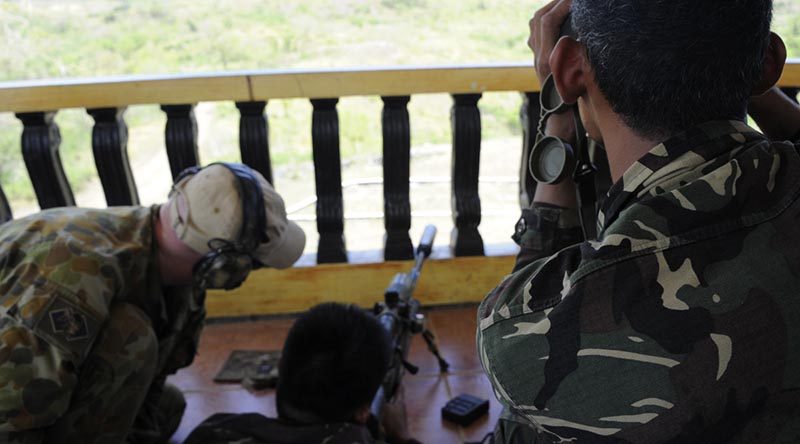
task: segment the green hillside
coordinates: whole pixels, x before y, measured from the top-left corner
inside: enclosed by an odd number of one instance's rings
[[[527,45],[527,22],[541,1],[521,2],[514,0],[329,0],[325,1],[245,0],[106,1],[98,0],[29,0],[0,2],[0,29],[6,49],[0,52],[0,80],[106,76],[111,75],[208,72],[234,70],[403,65],[458,64],[530,61]],[[310,159],[310,105],[305,100],[283,100],[269,103],[271,147],[276,166]],[[343,155],[347,159],[380,152],[380,101],[376,98],[351,98],[339,104]],[[62,133],[62,155],[70,181],[77,188],[95,174],[90,146],[91,118],[82,110],[63,110],[56,116]],[[32,200],[32,190],[19,154],[20,124],[12,114],[0,114],[0,183],[11,199]],[[446,95],[415,96],[411,104],[413,144],[449,142],[448,111],[450,100]],[[237,159],[236,111],[232,103],[221,103],[203,110],[213,115],[211,127],[199,128],[209,142],[201,151],[202,162]],[[131,132],[129,150],[133,159],[163,148],[164,115],[154,106],[131,107],[125,115]],[[489,94],[481,101],[485,138],[518,134],[518,94]],[[796,0],[776,0],[776,28],[784,35],[791,55],[800,57],[800,7]]]

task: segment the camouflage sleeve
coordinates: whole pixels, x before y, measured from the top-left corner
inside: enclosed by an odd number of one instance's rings
[[[477,345],[480,361],[497,397],[518,419],[537,431],[537,442],[663,442],[677,436],[676,442],[711,442],[701,437],[730,434],[735,421],[745,421],[766,395],[755,379],[744,382],[744,374],[776,350],[783,350],[778,324],[766,319],[781,319],[776,307],[762,304],[767,296],[752,296],[736,316],[713,318],[697,309],[671,310],[662,305],[677,299],[678,290],[685,290],[688,281],[681,270],[670,270],[666,264],[652,286],[663,290],[652,300],[620,309],[619,297],[646,299],[640,286],[644,268],[630,261],[602,268],[589,279],[570,281],[582,259],[580,245],[564,249],[550,258],[533,262],[508,277],[486,297],[479,308]],[[762,346],[737,356],[732,355],[733,343],[743,347],[765,336],[776,337],[777,346]],[[726,422],[715,423],[725,409],[730,409]],[[710,306],[717,295],[708,297]],[[775,376],[784,371],[777,366]]]
[[[512,444],[536,437],[530,442],[541,443],[566,442],[575,438],[580,442],[602,442],[620,430],[600,412],[616,410],[618,402],[628,401],[620,389],[618,401],[610,401],[607,390],[615,391],[604,371],[593,366],[591,361],[582,360],[579,373],[578,357],[571,353],[577,346],[600,350],[605,348],[602,343],[616,338],[603,338],[599,331],[589,340],[572,327],[580,318],[580,298],[571,293],[572,288],[569,277],[576,270],[581,258],[580,249],[576,247],[568,248],[549,258],[539,260],[527,265],[508,277],[486,297],[479,309],[477,344],[480,360],[498,399],[509,411],[513,419],[500,420],[494,442]],[[634,413],[627,419],[634,423],[640,419]],[[602,403],[608,403],[611,409],[597,408]],[[656,393],[639,399],[661,397]],[[642,408],[642,413],[649,413],[649,408]]]
[[[187,367],[192,363],[198,347],[200,335],[204,325],[206,313],[204,306],[205,296],[205,291],[193,288],[184,288],[173,290],[182,294],[172,294],[168,302],[168,318],[159,341],[159,350],[158,374],[175,374],[179,369]]]
[[[514,272],[536,260],[550,256],[564,248],[582,241],[582,234],[577,210],[565,208],[547,204],[535,202],[530,209],[524,209],[520,218],[515,228],[515,232],[512,238],[520,247],[520,251],[517,257]]]
[[[493,432],[493,437],[492,444],[536,444],[546,442],[541,437],[539,431],[529,425],[522,419],[510,412],[508,408],[504,408]]]
[[[104,317],[83,303],[73,294],[54,282],[33,274],[22,277],[12,291],[20,290],[21,295],[12,306],[0,314],[0,419],[0,432],[7,432],[42,428],[52,424],[67,411],[72,393],[78,381],[78,372],[103,324]]]
[[[8,317],[3,317],[0,322],[0,398],[0,433],[42,428],[52,424],[68,410],[71,394],[77,382],[77,374],[68,353],[56,346],[51,345],[35,334],[33,330]]]
[[[580,442],[616,442],[614,435],[626,428],[647,423],[672,397],[663,378],[669,378],[668,371],[676,363],[674,355],[665,355],[659,348],[628,328],[613,332],[602,329],[586,334],[579,327],[584,318],[599,316],[581,305],[584,287],[572,287],[570,278],[581,262],[580,245],[564,249],[552,257],[533,262],[508,277],[480,305],[477,344],[480,360],[499,401],[513,413],[514,420],[503,425],[494,443],[518,443],[517,436],[536,436],[536,443],[564,442],[576,439]],[[653,385],[626,387],[626,375],[643,371],[652,376]],[[617,361],[596,358],[612,355]]]

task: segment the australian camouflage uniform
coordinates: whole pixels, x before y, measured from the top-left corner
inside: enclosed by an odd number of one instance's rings
[[[160,439],[158,409],[166,397],[162,397],[165,376],[192,362],[204,316],[203,301],[204,293],[190,288],[161,288],[152,226],[158,215],[158,208],[124,207],[100,210],[69,208],[53,209],[0,225],[0,442],[148,442]],[[182,409],[176,411],[179,420]]]
[[[607,194],[598,218],[598,240],[581,241],[575,211],[537,205],[523,213],[515,238],[522,247],[516,270],[487,295],[479,310],[478,347],[482,364],[506,413],[498,426],[495,442],[544,442],[633,443],[800,442],[800,247],[800,160],[796,144],[771,142],[739,121],[706,123],[656,146],[628,169]]]

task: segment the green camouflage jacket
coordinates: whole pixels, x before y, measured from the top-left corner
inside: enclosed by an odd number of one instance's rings
[[[83,362],[109,314],[109,307],[116,302],[126,302],[139,307],[151,321],[158,343],[157,375],[174,372],[192,361],[204,316],[203,301],[204,293],[190,288],[162,288],[153,238],[153,222],[158,215],[158,206],[150,208],[124,207],[105,209],[61,208],[48,210],[0,225],[0,436],[6,432],[42,428],[51,424],[69,408],[69,400]]]
[[[306,444],[314,443],[327,444],[381,444],[382,442],[374,439],[366,427],[350,423],[317,424],[311,425],[292,424],[276,419],[269,418],[257,413],[238,414],[218,413],[204,420],[185,440],[184,444]]]
[[[568,245],[578,221],[572,211],[535,207],[526,214],[515,235],[522,248],[517,269],[489,293],[479,308],[477,340],[480,358],[497,396],[514,422],[534,427],[525,442],[653,443],[658,442],[692,443],[735,442],[800,442],[798,423],[800,396],[800,159],[795,144],[771,142],[739,121],[706,123],[658,145],[633,165],[610,190],[599,215],[597,240]],[[516,426],[500,432],[496,440],[510,442]],[[566,241],[560,245],[548,240],[556,238]]]

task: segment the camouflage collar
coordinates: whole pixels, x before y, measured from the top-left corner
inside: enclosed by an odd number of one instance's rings
[[[763,135],[740,121],[715,121],[702,124],[669,139],[656,146],[631,166],[611,188],[598,215],[598,239],[602,238],[605,231],[617,218],[622,211],[645,196],[665,193],[680,185],[673,179],[682,178],[687,173],[713,161],[718,158],[731,156],[747,143],[767,139]]]

